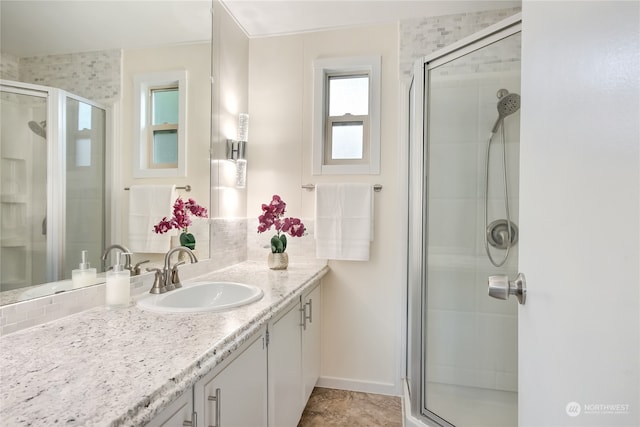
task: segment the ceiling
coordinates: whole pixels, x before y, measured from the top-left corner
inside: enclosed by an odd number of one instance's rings
[[[71,1],[49,0],[0,0],[0,41],[3,51],[20,57],[122,48],[129,49],[204,41],[210,39],[210,0],[113,0]],[[220,0],[249,37],[260,37],[314,31],[349,26],[389,22],[420,16],[433,16],[519,6],[521,1],[445,0],[396,1],[392,0],[296,0],[283,1],[264,0]]]
[[[3,51],[20,57],[124,48],[130,49],[184,43],[190,43],[209,40],[211,36],[211,2],[202,0],[146,1],[95,0],[73,1],[46,0],[42,1],[20,0],[0,0],[0,41]]]
[[[475,0],[415,0],[411,1],[393,0],[294,0],[285,1],[264,0],[220,0],[249,37],[258,37],[289,34],[350,26],[394,22],[402,19],[439,16],[467,12],[515,7],[520,6],[522,1],[499,0],[495,1]]]

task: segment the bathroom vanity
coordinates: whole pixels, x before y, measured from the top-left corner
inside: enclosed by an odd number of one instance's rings
[[[182,426],[187,425],[296,425],[319,373],[320,309],[321,279],[329,269],[324,263],[293,264],[285,271],[270,271],[264,262],[248,261],[196,279],[238,282],[259,286],[265,292],[262,299],[246,306],[218,313],[166,314],[144,311],[135,306],[119,310],[110,310],[100,307],[0,338],[0,419],[8,425],[118,425]]]

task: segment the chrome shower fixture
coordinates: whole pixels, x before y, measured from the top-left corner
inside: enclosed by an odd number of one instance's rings
[[[38,123],[39,122],[33,121],[29,121],[28,124],[29,127],[32,132],[41,137],[46,139],[46,120]]]
[[[498,249],[506,249],[515,245],[518,241],[518,227],[511,221],[511,230],[507,230],[507,220],[503,219],[498,219],[489,224],[486,229],[486,237],[490,245]]]
[[[505,88],[498,90],[496,95],[499,100],[497,104],[498,118],[493,127],[487,145],[485,164],[484,213],[485,230],[484,237],[484,241],[485,251],[491,263],[496,267],[502,266],[506,261],[509,255],[511,248],[518,242],[518,228],[510,219],[508,181],[505,127],[500,125],[504,123],[504,118],[518,111],[520,107],[520,95],[510,92]],[[491,145],[494,138],[499,129],[502,129],[500,140],[502,148],[502,166],[504,207],[506,219],[499,219],[489,224],[489,177]],[[491,253],[489,246],[506,251],[500,260],[496,260]]]
[[[495,134],[499,128],[500,124],[503,122],[504,118],[516,112],[520,109],[520,95],[514,93],[510,93],[505,89],[501,89],[497,92],[497,96],[499,100],[497,105],[498,115],[499,115],[492,129],[491,133]]]

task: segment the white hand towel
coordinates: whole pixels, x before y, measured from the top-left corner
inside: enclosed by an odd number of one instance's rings
[[[361,261],[369,261],[370,243],[373,239],[373,195],[372,184],[350,184],[344,183],[342,184],[316,184],[315,236],[316,242],[316,256],[320,259],[327,259]]]
[[[170,232],[163,234],[156,234],[152,228],[165,217],[170,218],[173,213],[173,204],[177,198],[176,185],[134,185],[130,187],[129,208],[129,247],[132,252],[141,253],[166,253],[170,248],[170,239],[174,232]]]

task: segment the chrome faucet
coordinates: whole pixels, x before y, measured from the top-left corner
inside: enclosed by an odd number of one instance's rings
[[[178,266],[184,264],[184,261],[179,261],[171,267],[171,256],[177,252],[186,252],[190,259],[191,263],[196,263],[198,260],[195,254],[187,247],[180,246],[173,248],[166,253],[164,261],[164,266],[162,269],[156,268],[147,269],[147,271],[155,271],[155,278],[154,283],[150,291],[153,294],[160,294],[182,286],[178,274]]]
[[[111,251],[115,249],[119,250],[124,253],[125,259],[125,263],[124,268],[132,272],[131,259],[130,250],[122,245],[114,244],[105,249],[101,257],[102,263],[103,271],[106,271],[106,261],[108,256]]]
[[[177,252],[186,252],[190,259],[191,263],[197,263],[198,260],[195,254],[188,248],[183,246],[180,246],[170,249],[165,256],[164,264],[165,278],[165,286],[172,287],[172,286],[176,288],[181,287],[179,276],[178,278],[177,267],[182,263],[177,263],[171,268],[170,261],[171,255]]]

